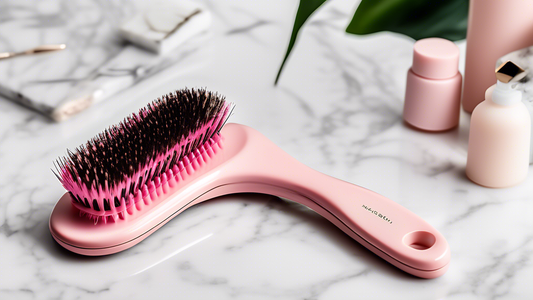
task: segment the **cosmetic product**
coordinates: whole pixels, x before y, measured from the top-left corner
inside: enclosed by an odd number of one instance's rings
[[[513,83],[525,75],[524,70],[512,62],[508,61],[496,69],[497,83],[486,91],[486,99],[475,108],[472,114],[467,158],[466,173],[469,179],[480,185],[495,188],[501,188],[513,186],[523,181],[528,174],[531,128],[531,120],[528,110],[521,100],[522,96],[521,92],[513,88]]]
[[[435,278],[445,273],[450,259],[450,249],[444,237],[434,228],[421,218],[395,202],[369,190],[315,171],[291,157],[258,132],[244,125],[230,124],[224,126],[233,108],[221,95],[204,90],[184,89],[162,97],[91,140],[58,162],[57,176],[68,191],[57,203],[50,217],[50,230],[56,241],[65,248],[84,255],[103,255],[115,253],[134,246],[181,212],[196,204],[215,197],[232,193],[266,193],[289,199],[309,207],[329,220],[354,239],[385,260],[404,271],[423,278]]]
[[[139,13],[121,26],[120,31],[123,37],[133,43],[143,48],[159,54],[164,54],[174,49],[190,38],[209,28],[211,21],[210,13],[195,3],[187,0],[168,0],[163,2],[158,1],[151,3],[151,6]]]
[[[439,38],[430,38],[417,41],[414,45],[413,63],[408,72],[403,117],[407,123],[417,128],[428,131],[443,131],[456,127],[459,122],[460,104],[462,77],[458,70],[459,54],[459,49],[453,42]]]
[[[493,84],[494,79],[492,75],[494,64],[499,57],[509,52],[533,45],[533,0],[470,0],[467,38],[464,91],[463,96],[463,107],[465,111],[470,112],[484,99],[484,91]]]
[[[19,56],[30,55],[49,53],[66,49],[66,45],[64,44],[57,44],[55,45],[42,45],[28,50],[17,52],[4,52],[0,53],[0,60],[3,59],[11,58]]]
[[[158,55],[123,40],[119,34],[119,25],[145,10],[140,6],[153,5],[158,1],[88,1],[84,0],[16,1],[0,1],[0,15],[1,57],[9,56],[13,53],[23,51],[28,54],[0,60],[0,94],[4,99],[15,102],[40,113],[54,121],[63,121],[73,117],[91,107],[109,99],[117,93],[136,86],[151,77],[172,68],[174,77],[206,64],[210,49],[206,45],[210,36],[209,29],[198,34],[164,55]],[[196,17],[209,17],[205,9],[183,24],[180,30],[192,25],[197,21]],[[45,20],[49,20],[53,15],[53,26],[41,26]],[[39,45],[55,45],[30,50],[24,51]],[[47,54],[36,54],[49,50],[54,51]],[[30,12],[21,17],[20,12]]]
[[[533,75],[530,70],[533,70],[533,45],[525,48],[509,53],[499,58],[496,64],[496,67],[500,65],[509,60],[514,62],[521,67],[526,71],[526,76],[519,81],[514,85],[514,88],[522,92],[522,102],[528,109],[531,118],[533,119]],[[530,147],[530,164],[533,164],[533,145]],[[531,142],[533,144],[533,137],[532,135]],[[531,133],[533,134],[533,127]]]

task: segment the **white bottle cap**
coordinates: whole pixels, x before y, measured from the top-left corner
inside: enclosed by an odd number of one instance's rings
[[[513,82],[505,83],[498,80],[496,85],[492,93],[492,101],[497,104],[504,106],[514,105],[522,101],[522,92],[515,89],[512,87],[517,84]]]
[[[514,105],[520,102],[522,98],[522,93],[514,88],[516,82],[522,79],[526,75],[526,71],[512,61],[506,61],[499,66],[495,71],[497,82],[492,92],[492,101],[497,104],[505,106]]]

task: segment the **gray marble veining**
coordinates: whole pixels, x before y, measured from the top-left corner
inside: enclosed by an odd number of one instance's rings
[[[187,55],[198,50],[205,41],[205,32],[164,55],[153,54],[125,42],[118,31],[120,25],[145,6],[149,5],[149,1],[83,1],[79,0],[29,1],[15,0],[0,4],[1,15],[0,22],[0,50],[5,51],[21,51],[44,44],[67,44],[65,50],[45,54],[20,57],[0,61],[0,93],[24,106],[34,109],[57,121],[64,120],[126,88],[130,87],[171,66],[183,61]],[[183,70],[191,67],[186,64],[181,64]]]
[[[40,115],[7,101],[0,101],[0,299],[410,299],[527,299],[533,296],[530,282],[533,277],[533,174],[520,186],[499,190],[482,188],[468,181],[464,175],[469,117],[462,114],[460,128],[436,135],[413,131],[402,123],[401,115],[406,74],[411,62],[412,40],[388,33],[360,37],[347,35],[344,30],[357,1],[329,1],[306,25],[277,87],[273,82],[285,50],[298,1],[212,1],[202,2],[213,14],[213,37],[183,61],[193,59],[204,63],[184,71],[175,65],[61,124],[51,123]],[[125,252],[105,257],[84,257],[73,254],[56,245],[49,233],[47,223],[52,207],[64,191],[50,170],[54,159],[162,94],[183,86],[215,89],[237,104],[231,120],[256,128],[297,159],[318,170],[379,192],[420,215],[445,235],[453,252],[449,272],[436,280],[421,280],[398,271],[352,240],[322,217],[300,205],[268,195],[234,195],[208,201],[184,212],[140,244]]]

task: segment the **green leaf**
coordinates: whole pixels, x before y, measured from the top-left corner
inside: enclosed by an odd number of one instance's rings
[[[291,52],[297,38],[299,32],[301,28],[307,20],[312,14],[315,11],[327,0],[300,0],[300,3],[297,12],[292,32],[287,51],[284,58],[277,75],[275,80],[275,84],[277,84],[284,66]]]
[[[466,37],[468,11],[468,0],[362,0],[345,32],[362,35],[369,34],[381,31],[389,31],[404,34],[416,40],[431,37],[439,37],[448,39],[453,41],[463,39]]]

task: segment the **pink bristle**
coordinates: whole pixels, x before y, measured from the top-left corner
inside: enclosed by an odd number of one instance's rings
[[[80,211],[80,216],[85,215],[96,224],[127,219],[126,215],[134,215],[136,211],[148,209],[170,188],[180,184],[210,159],[221,145],[218,133],[231,112],[232,106],[219,96],[204,90],[180,90],[173,94],[166,95],[140,110],[138,114],[133,114],[117,125],[112,126],[72,152],[68,151],[68,156],[57,160],[58,168],[57,175],[63,185],[71,194],[72,202]]]

